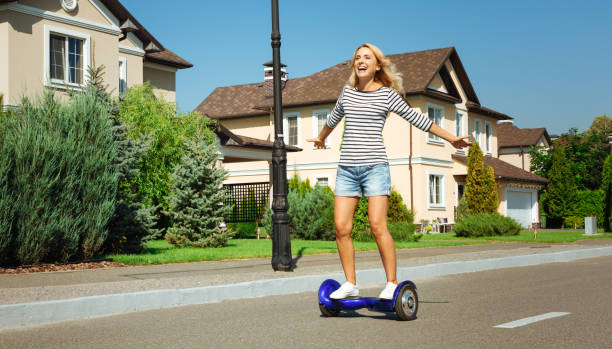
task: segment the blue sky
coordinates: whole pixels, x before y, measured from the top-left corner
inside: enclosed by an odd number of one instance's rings
[[[516,125],[523,128],[546,127],[550,133],[559,134],[575,126],[581,131],[587,129],[595,116],[602,114],[612,115],[612,28],[609,24],[612,16],[612,1],[479,1],[400,1],[280,0],[281,60],[288,65],[289,78],[306,76],[350,58],[356,46],[363,42],[370,42],[380,47],[386,55],[452,46],[456,49],[482,105],[514,117]],[[271,27],[270,1],[253,0],[219,1],[181,0],[171,4],[141,0],[121,0],[125,7],[166,47],[194,64],[193,68],[177,72],[177,102],[181,111],[191,111],[217,87],[263,81],[263,63],[272,59],[270,37]]]

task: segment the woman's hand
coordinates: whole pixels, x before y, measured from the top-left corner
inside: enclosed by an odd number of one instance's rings
[[[457,149],[461,149],[472,145],[472,142],[467,141],[465,140],[469,138],[469,136],[465,136],[461,137],[454,137],[453,139],[449,140],[449,143]]]
[[[328,148],[326,147],[324,139],[319,138],[321,137],[315,137],[317,138],[312,138],[305,140],[308,142],[313,142],[315,147],[318,149],[324,149]]]

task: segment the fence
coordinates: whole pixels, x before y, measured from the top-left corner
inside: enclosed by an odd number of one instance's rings
[[[224,203],[226,205],[233,205],[233,210],[225,219],[225,223],[251,222],[260,221],[269,202],[270,186],[270,182],[260,182],[256,183],[232,184],[226,184],[222,187],[231,195]]]

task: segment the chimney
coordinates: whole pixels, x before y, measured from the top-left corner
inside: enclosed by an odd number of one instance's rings
[[[271,61],[263,64],[264,68],[264,77],[265,97],[273,97],[274,92],[273,89],[273,62]],[[283,90],[286,84],[288,79],[286,69],[283,69],[287,66],[281,63],[281,90]]]

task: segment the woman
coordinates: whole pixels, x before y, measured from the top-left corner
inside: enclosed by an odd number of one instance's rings
[[[320,134],[316,138],[308,139],[319,149],[325,149],[325,140],[342,118],[346,116],[346,124],[337,173],[335,192],[334,213],[337,246],[347,282],[329,296],[333,299],[342,299],[347,297],[358,296],[359,292],[355,276],[354,249],[350,235],[352,230],[353,216],[360,197],[364,196],[368,197],[368,215],[370,226],[378,247],[386,274],[387,284],[378,297],[382,299],[392,299],[398,282],[396,276],[396,256],[394,242],[387,228],[387,207],[391,186],[389,167],[385,149],[382,138],[382,131],[388,112],[394,112],[418,128],[448,141],[456,148],[462,148],[472,144],[464,140],[469,137],[456,137],[439,127],[422,114],[409,107],[402,97],[403,89],[401,77],[393,65],[375,45],[364,43],[354,52],[351,66],[352,70],[348,85],[344,89]]]

